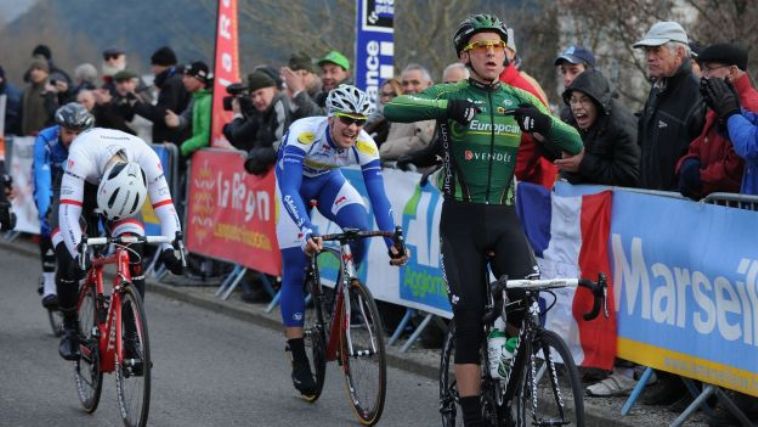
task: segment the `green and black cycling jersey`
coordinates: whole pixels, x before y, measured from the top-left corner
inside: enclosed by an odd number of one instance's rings
[[[507,113],[523,104],[530,104],[545,114],[550,114],[546,107],[533,95],[518,88],[502,84],[484,85],[472,80],[451,84],[442,84],[433,86],[419,94],[399,96],[385,106],[384,115],[389,121],[410,122],[434,119],[438,121],[443,149],[443,171],[440,186],[446,197],[465,202],[512,205],[514,192],[513,179],[522,132],[513,116]],[[580,153],[582,146],[581,138],[576,130],[551,115],[552,124],[551,129],[544,142],[549,148],[562,150],[571,154]],[[447,118],[447,101],[455,99],[472,101],[481,111],[465,126]]]

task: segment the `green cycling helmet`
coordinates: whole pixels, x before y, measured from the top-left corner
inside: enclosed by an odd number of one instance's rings
[[[460,23],[455,33],[453,40],[456,55],[459,55],[463,48],[468,44],[468,40],[476,33],[487,31],[492,31],[498,33],[504,42],[508,43],[508,31],[506,25],[496,16],[488,14],[479,14],[470,16]]]

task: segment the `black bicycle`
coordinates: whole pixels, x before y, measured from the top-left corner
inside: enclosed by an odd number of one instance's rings
[[[594,302],[592,310],[583,316],[588,321],[598,316],[602,304],[605,317],[608,316],[606,300],[607,294],[606,276],[600,273],[597,283],[587,279],[536,279],[508,280],[506,275],[488,286],[487,304],[483,321],[486,337],[495,320],[500,316],[506,321],[506,311],[514,309],[527,310],[519,332],[519,344],[510,360],[508,376],[504,379],[490,377],[486,338],[482,342],[481,351],[482,369],[481,395],[484,420],[491,426],[513,425],[518,426],[553,426],[570,425],[583,426],[585,422],[582,386],[577,368],[566,343],[559,335],[542,327],[541,317],[554,306],[557,299],[551,289],[567,287],[584,287],[592,291]],[[460,410],[456,381],[453,372],[453,363],[455,326],[452,322],[443,347],[440,370],[440,409],[443,427],[462,425],[462,417],[457,416]],[[524,298],[512,302],[508,300],[506,293],[507,289],[519,289],[525,292]],[[547,293],[553,296],[552,304],[543,310],[540,306],[539,297]]]

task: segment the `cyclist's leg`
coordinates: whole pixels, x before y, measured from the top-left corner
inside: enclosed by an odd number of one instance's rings
[[[69,252],[64,243],[61,242],[56,245],[55,250],[57,262],[57,267],[55,279],[57,289],[59,308],[63,315],[63,320],[64,334],[61,340],[59,348],[59,352],[62,357],[67,360],[75,360],[79,358],[78,325],[78,316],[76,307],[78,288],[78,268],[73,257]]]
[[[132,244],[128,245],[129,266],[132,283],[138,291],[143,302],[145,298],[145,279],[143,271],[143,259],[144,245],[140,243],[138,244]],[[111,236],[116,237],[124,235],[141,236],[145,235],[144,225],[140,217],[127,218],[108,223]]]
[[[56,259],[53,244],[50,235],[41,235],[39,243],[40,254],[42,265],[42,304],[45,308],[52,309],[57,308],[58,302],[55,281],[55,273]]]
[[[276,226],[278,244],[281,252],[283,268],[280,305],[287,343],[286,351],[291,353],[292,361],[292,376],[294,385],[302,394],[312,395],[316,388],[316,384],[312,374],[305,349],[303,326],[304,321],[305,301],[303,289],[305,278],[305,271],[308,260],[302,249],[304,242],[298,226],[286,212],[278,187],[276,201],[278,202],[281,214]]]
[[[490,263],[497,278],[506,273],[509,278],[516,279],[526,278],[535,274],[539,274],[539,270],[531,247],[527,239],[516,213],[515,208],[507,206],[500,206],[492,213],[500,220],[488,222],[494,226],[488,234],[492,239],[491,246],[496,254]],[[515,334],[514,328],[520,327],[525,311],[523,307],[508,313],[508,319],[510,335]],[[509,300],[516,301],[524,298],[524,290],[512,290],[507,292]]]
[[[465,424],[481,423],[481,406],[479,398],[481,381],[480,352],[484,338],[482,320],[485,305],[483,284],[485,279],[483,250],[478,243],[478,237],[481,233],[479,217],[476,205],[464,205],[453,201],[445,200],[443,207],[440,228],[443,274],[448,287],[448,292],[456,324],[455,345],[455,376]]]
[[[320,213],[330,220],[334,222],[342,228],[354,228],[365,230],[369,228],[368,213],[360,193],[347,181],[338,169],[330,172],[318,196],[318,208]],[[366,246],[364,239],[359,239],[350,244],[355,264],[359,265],[365,256]]]

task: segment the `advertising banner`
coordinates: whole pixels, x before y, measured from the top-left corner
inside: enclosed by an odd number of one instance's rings
[[[201,255],[236,263],[252,269],[274,275],[281,274],[281,261],[275,233],[275,177],[272,169],[263,179],[248,173],[243,168],[244,154],[236,151],[210,149],[196,152],[193,157],[188,196],[187,231],[187,247],[189,251]]]
[[[614,192],[611,244],[614,268],[614,279],[617,284],[615,298],[618,309],[618,356],[648,366],[758,396],[758,247],[754,238],[758,225],[758,213],[751,211],[618,190]]]
[[[152,203],[149,198],[143,205],[141,212],[142,218],[145,228],[146,235],[161,235],[160,222],[153,210]],[[162,167],[166,179],[172,189],[171,183],[174,178],[172,175],[170,152],[161,144],[150,144],[153,149],[157,154],[161,162]],[[175,202],[178,198],[178,195],[172,193],[172,197]]]
[[[390,78],[394,75],[394,40],[393,36],[394,6],[394,0],[356,0],[357,15],[356,20],[355,75],[355,82],[356,86],[367,92],[372,103],[376,101],[380,83],[385,79]]]
[[[238,23],[237,0],[218,0],[214,71],[214,81],[212,94],[211,147],[230,147],[222,132],[223,126],[231,120],[232,112],[223,110],[223,98],[227,96],[226,87],[230,84],[240,81],[238,47]]]

